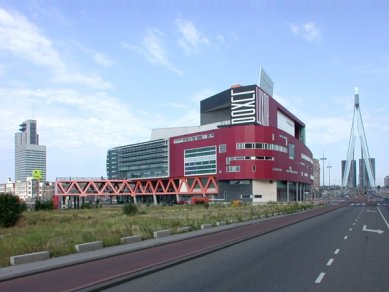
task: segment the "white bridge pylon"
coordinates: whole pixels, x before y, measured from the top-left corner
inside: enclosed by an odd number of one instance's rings
[[[375,184],[370,157],[369,151],[365,134],[361,113],[359,103],[359,95],[358,88],[355,88],[355,94],[353,119],[350,137],[349,142],[347,158],[343,176],[342,186],[347,187],[348,180],[350,172],[351,163],[354,158],[355,146],[355,141],[358,135],[361,145],[362,155],[362,159],[364,160],[367,171],[370,187],[375,188]]]

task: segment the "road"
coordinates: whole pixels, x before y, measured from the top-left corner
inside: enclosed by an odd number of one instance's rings
[[[118,292],[123,291],[354,291],[389,291],[389,207],[377,206],[364,206],[360,204],[339,209],[334,211],[263,235],[186,262],[117,285],[105,290]]]

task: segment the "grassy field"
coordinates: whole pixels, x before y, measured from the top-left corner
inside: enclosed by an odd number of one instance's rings
[[[208,209],[200,205],[150,206],[138,205],[138,214],[131,216],[123,214],[122,208],[114,207],[106,207],[95,209],[89,209],[53,211],[38,211],[24,212],[22,217],[13,228],[0,228],[0,267],[9,266],[10,256],[46,250],[50,252],[52,257],[60,256],[74,253],[76,244],[100,240],[105,247],[120,244],[120,237],[139,235],[145,240],[153,237],[153,232],[158,230],[169,229],[173,235],[179,227],[189,226],[193,230],[200,229],[201,224],[210,223],[214,225],[219,221],[224,221],[228,224],[257,218],[262,215],[271,216],[275,213],[284,212],[290,213],[313,207],[311,204],[289,204],[285,205],[270,203],[265,205],[248,205],[235,206],[220,204],[211,204]]]

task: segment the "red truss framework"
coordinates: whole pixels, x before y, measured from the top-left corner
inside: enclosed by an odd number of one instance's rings
[[[207,195],[218,194],[218,185],[215,177],[211,176],[201,176],[197,177],[165,178],[152,179],[126,180],[91,179],[57,179],[55,183],[55,196],[78,196],[82,197],[89,196],[131,196],[133,197],[141,195],[171,195],[175,194],[180,195]]]

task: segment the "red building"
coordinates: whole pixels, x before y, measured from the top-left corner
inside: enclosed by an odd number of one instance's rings
[[[305,125],[296,117],[259,87],[255,85],[249,86],[235,86],[227,90],[201,101],[201,128],[212,127],[208,130],[169,138],[169,177],[216,175],[219,192],[213,199],[244,199],[255,202],[303,200],[310,191],[310,186],[313,181],[313,163],[312,154],[305,144]]]
[[[134,201],[153,201],[157,203],[165,201],[190,201],[195,196],[202,196],[213,200],[228,201],[240,199],[252,202],[285,201],[302,201],[310,194],[313,181],[313,162],[312,153],[305,144],[305,124],[284,107],[272,98],[272,82],[262,70],[260,85],[245,86],[235,85],[228,89],[201,101],[200,108],[200,126],[160,129],[153,129],[151,141],[112,148],[107,151],[107,173],[110,180],[120,180],[125,182]],[[103,182],[99,191],[102,195],[107,187]],[[122,187],[111,186],[116,195]]]

